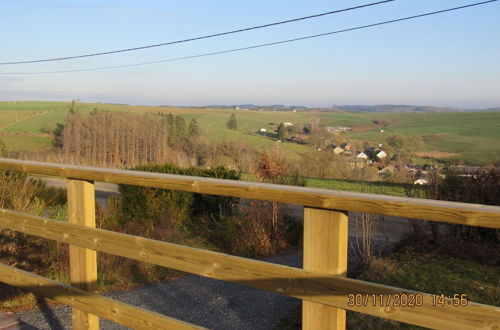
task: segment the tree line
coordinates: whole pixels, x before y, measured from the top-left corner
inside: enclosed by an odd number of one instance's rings
[[[187,126],[184,118],[170,114],[140,114],[125,112],[93,111],[87,116],[82,115],[79,111],[70,110],[63,125],[58,124],[55,133],[54,145],[61,150],[65,162],[101,166],[111,166],[128,167],[151,163],[163,163],[169,161],[169,154],[173,148],[187,149],[192,141],[199,133],[197,122],[193,119]]]

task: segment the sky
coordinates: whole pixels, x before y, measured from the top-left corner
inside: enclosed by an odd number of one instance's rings
[[[125,68],[94,71],[51,74],[19,74],[25,72],[39,72],[83,69],[155,61],[232,49],[333,31],[469,4],[479,0],[396,0],[385,4],[268,28],[198,41],[125,53],[55,62],[15,65],[0,65],[0,101],[26,100],[69,101],[76,98],[86,102],[195,106],[214,104],[278,104],[317,107],[351,104],[403,104],[445,106],[464,108],[500,107],[500,1],[452,12],[360,30],[239,52]],[[250,1],[164,1],[92,0],[82,1],[44,0],[19,0],[0,2],[0,62],[28,60],[68,56],[113,50],[166,42],[248,27],[365,4],[377,0],[301,1],[296,0]]]

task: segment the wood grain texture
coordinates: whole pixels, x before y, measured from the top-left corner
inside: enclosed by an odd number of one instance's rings
[[[69,179],[68,182],[67,194],[68,198],[68,222],[72,224],[93,228],[96,226],[95,217],[95,195],[93,182]],[[71,245],[69,246],[70,268],[70,277],[72,286],[91,292],[97,291],[97,260],[96,251]],[[95,330],[99,329],[99,318],[96,316],[77,309],[73,309],[72,314],[72,328],[76,330]]]
[[[348,218],[346,213],[342,212],[319,209],[304,208],[304,263],[303,268],[308,271],[343,276],[347,276],[348,231]],[[346,325],[346,310],[308,301],[304,301],[302,309],[302,327],[307,330],[320,329],[345,330]]]
[[[0,263],[0,281],[10,285],[15,286],[42,297],[48,298],[86,312],[91,313],[134,329],[204,329],[204,328],[156,313],[152,312],[83,290],[61,283],[6,265]]]
[[[493,329],[500,326],[500,308],[471,302],[467,307],[455,307],[448,305],[433,308],[430,294],[423,294],[424,306],[411,308],[388,306],[348,306],[348,293],[373,294],[391,294],[411,291],[318,272],[312,272],[300,269],[237,257],[124,234],[74,225],[8,210],[0,209],[0,227],[6,228],[50,239],[121,256],[208,277],[266,290],[322,304],[431,328],[476,329]]]
[[[33,174],[57,176],[77,179],[169,189],[208,194],[273,201],[291,204],[303,205],[307,207],[347,211],[353,211],[450,223],[495,228],[500,228],[500,207],[475,204],[440,201],[341,191],[269,184],[197,177],[146,172],[88,167],[6,159],[0,158],[0,168],[25,172]]]

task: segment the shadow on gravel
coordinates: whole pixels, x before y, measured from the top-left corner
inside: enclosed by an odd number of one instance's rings
[[[60,330],[64,329],[61,323],[45,300],[41,298],[37,298],[37,304],[41,313],[42,313],[46,321],[50,327],[52,329],[56,330]]]

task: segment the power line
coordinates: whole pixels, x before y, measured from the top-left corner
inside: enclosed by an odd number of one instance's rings
[[[363,8],[391,2],[396,0],[384,0],[382,1],[366,4],[348,8],[337,10],[301,17],[277,22],[240,29],[224,32],[191,38],[168,42],[136,47],[124,49],[101,52],[79,55],[54,58],[6,62],[0,63],[0,65],[10,65],[34,63],[58,61],[106,55],[141,50],[145,49],[165,46],[182,43],[211,38],[254,30],[304,20],[320,17]]]
[[[220,51],[187,56],[148,62],[144,62],[132,64],[109,66],[84,69],[37,72],[0,72],[1,75],[14,74],[20,75],[25,74],[46,74],[65,73],[91,71],[132,67],[167,62],[191,59],[209,56],[229,53],[259,48],[298,41],[331,35],[369,28],[402,21],[434,15],[476,6],[499,1],[497,0],[490,0],[462,6],[411,16],[391,20],[355,27],[318,34],[301,37],[279,41],[250,46]]]

